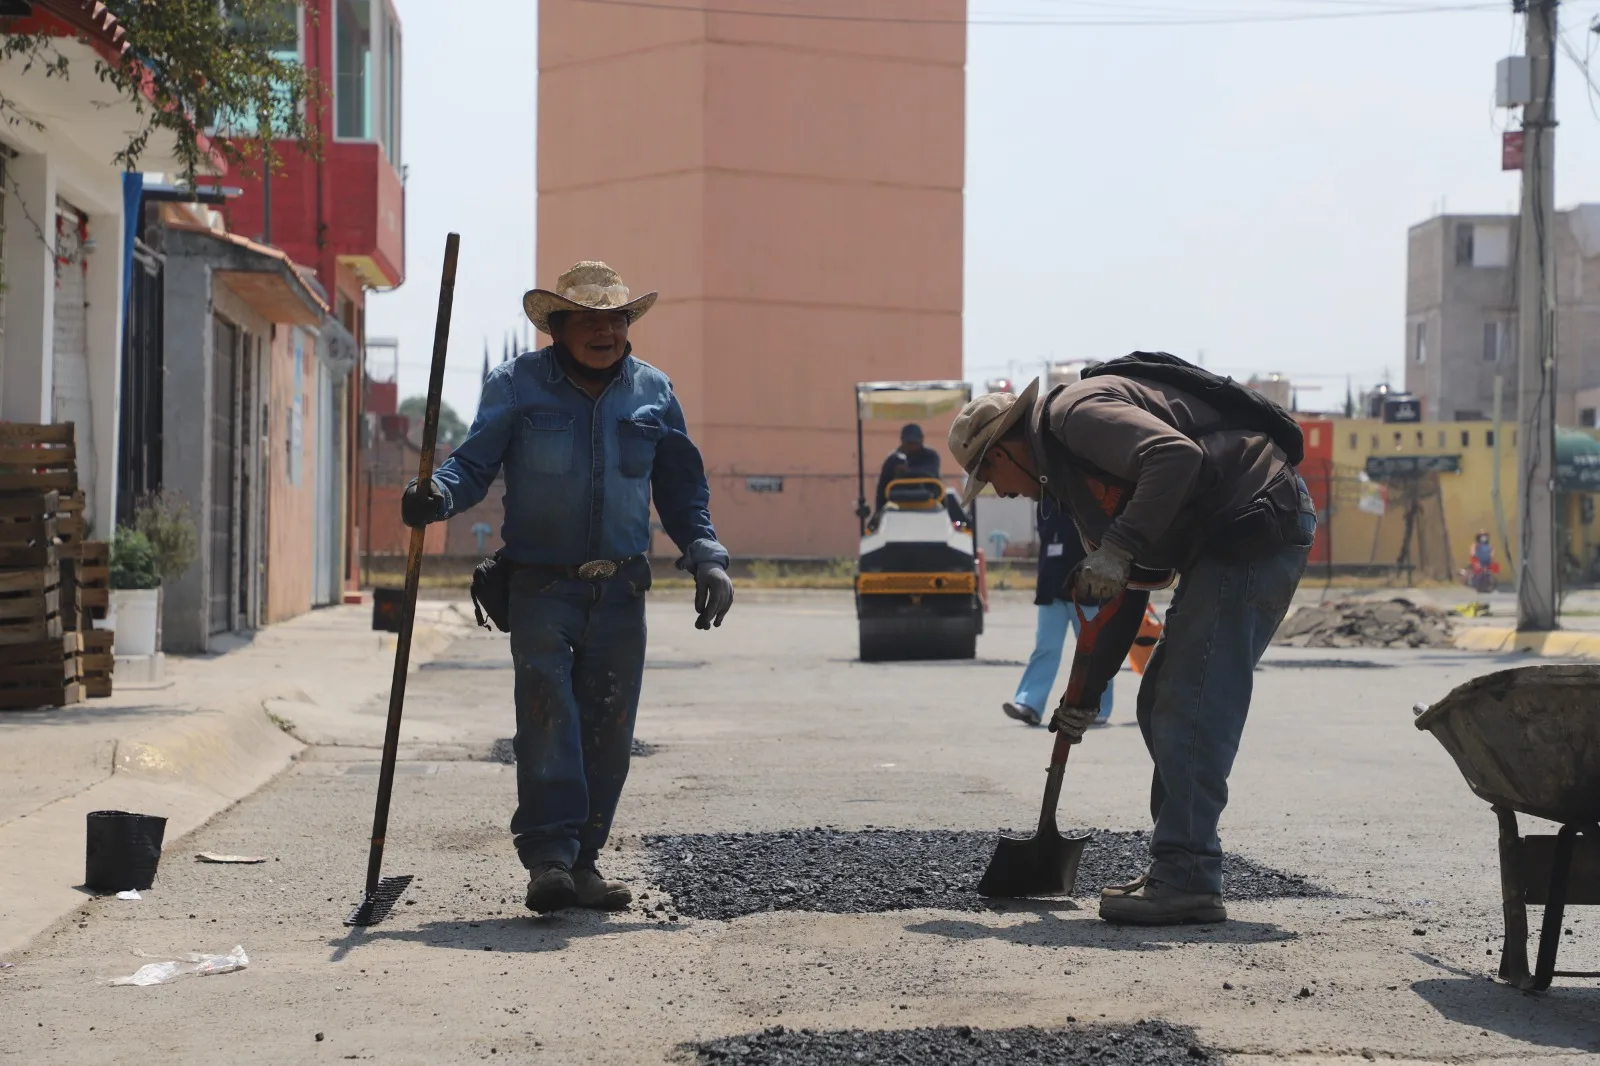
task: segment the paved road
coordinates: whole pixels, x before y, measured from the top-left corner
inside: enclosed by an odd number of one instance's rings
[[[464,638],[414,677],[408,711],[421,728],[397,784],[388,869],[419,876],[393,920],[366,933],[339,926],[361,883],[377,751],[360,745],[313,747],[287,774],[167,851],[160,882],[140,901],[92,900],[0,970],[0,1063],[383,1062],[664,1063],[685,1043],[782,1024],[794,1027],[1003,1026],[1158,1018],[1195,1027],[1202,1041],[1237,1062],[1282,1055],[1302,1063],[1394,1058],[1434,1062],[1573,1062],[1600,1053],[1600,989],[1571,982],[1538,999],[1489,982],[1499,930],[1493,820],[1431,738],[1415,732],[1409,708],[1498,663],[1456,653],[1274,651],[1262,672],[1223,834],[1230,850],[1340,892],[1333,898],[1235,903],[1228,926],[1160,931],[1109,928],[1073,901],[996,911],[894,910],[860,916],[788,912],[663,924],[655,911],[529,919],[519,906],[523,883],[505,832],[514,786],[511,768],[483,758],[511,729],[504,639]],[[642,834],[821,826],[988,830],[1032,821],[1049,739],[998,714],[1031,644],[1032,610],[1021,596],[997,605],[976,664],[860,665],[847,595],[746,595],[722,632],[696,633],[685,600],[665,595],[651,604],[652,648],[638,735],[659,750],[636,761],[606,868],[650,886]],[[1115,720],[1075,754],[1063,800],[1063,824],[1134,830],[1144,825],[1148,764],[1131,717],[1132,676],[1125,673]],[[227,951],[240,943],[251,956],[248,970],[148,988],[108,987],[152,957]],[[1600,969],[1600,919],[1575,910],[1562,964]],[[198,850],[269,855],[263,866],[202,866],[191,859]]]

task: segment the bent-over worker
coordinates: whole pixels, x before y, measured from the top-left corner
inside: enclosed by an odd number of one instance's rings
[[[402,497],[403,521],[415,528],[466,510],[481,501],[502,466],[505,471],[503,557],[510,567],[509,632],[515,673],[517,806],[510,825],[518,855],[530,874],[525,906],[540,913],[572,905],[617,910],[632,901],[627,885],[601,877],[595,862],[607,839],[628,769],[645,655],[645,592],[650,586],[651,501],[696,581],[697,629],[720,625],[734,598],[727,557],[710,521],[708,485],[700,452],[688,436],[683,411],[665,374],[630,354],[629,327],[655,303],[656,292],[633,299],[618,274],[602,262],[580,262],[559,278],[554,290],[533,289],[523,297],[526,315],[553,344],[495,367],[485,381],[479,410],[467,437],[425,487],[412,482]]]
[[[1278,408],[1289,429],[1249,412],[1254,399],[1214,406],[1189,391],[1133,374],[1138,356],[1108,364],[1041,397],[1037,379],[1019,396],[993,393],[968,403],[949,431],[952,452],[969,475],[968,500],[987,482],[1002,496],[1049,497],[1069,510],[1090,549],[1077,572],[1076,593],[1106,603],[1132,585],[1148,588],[1182,574],[1138,695],[1136,716],[1153,761],[1151,862],[1143,875],[1102,892],[1099,915],[1110,921],[1147,924],[1224,921],[1221,845],[1217,831],[1250,702],[1254,669],[1284,616],[1304,570],[1315,527],[1314,505],[1279,441],[1299,431]],[[1058,707],[1052,727],[1080,741],[1097,707]],[[1184,374],[1204,372],[1167,356]],[[1214,378],[1218,390],[1243,388]]]

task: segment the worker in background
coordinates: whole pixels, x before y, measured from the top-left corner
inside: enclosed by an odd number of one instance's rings
[[[1075,603],[1068,582],[1086,554],[1076,526],[1064,509],[1050,500],[1041,500],[1036,509],[1039,551],[1036,592],[1037,618],[1034,648],[1012,701],[1001,705],[1005,715],[1033,726],[1043,725],[1044,709],[1050,707],[1049,694],[1059,670],[1067,633],[1078,634],[1080,625],[1079,610],[1083,612],[1083,622],[1096,616],[1098,605]],[[1100,699],[1099,714],[1091,724],[1103,725],[1110,719],[1113,703],[1113,684],[1108,682]]]
[[[876,490],[872,524],[875,527],[886,503],[888,486],[894,480],[925,477],[938,478],[940,473],[940,462],[938,453],[924,446],[924,436],[921,427],[916,424],[906,424],[901,431],[899,448],[887,456],[882,466]]]
[[[1306,563],[1316,524],[1315,506],[1288,457],[1303,454],[1303,440],[1290,415],[1238,385],[1163,353],[1138,353],[1097,367],[1092,375],[1040,395],[1037,379],[1019,396],[992,393],[966,404],[950,428],[951,451],[969,475],[968,500],[988,482],[1001,496],[1049,497],[1072,515],[1089,549],[1075,580],[1074,594],[1105,604],[1130,588],[1149,588],[1181,571],[1165,627],[1141,683],[1136,717],[1153,760],[1151,862],[1143,875],[1102,891],[1099,913],[1107,921],[1152,925],[1224,921],[1221,844],[1217,831],[1251,698],[1254,669],[1290,605]],[[1058,706],[1050,726],[1073,742],[1081,741],[1099,708]],[[1138,628],[1129,626],[1126,647],[1111,650],[1120,663]]]
[[[467,510],[483,498],[503,466],[505,473],[503,548],[491,562],[510,587],[503,592],[515,675],[517,808],[510,823],[516,849],[529,874],[526,907],[540,913],[575,905],[613,911],[632,902],[628,885],[601,877],[595,862],[607,839],[627,773],[645,657],[645,592],[650,586],[651,503],[682,555],[677,565],[695,576],[697,629],[718,627],[732,604],[733,588],[725,569],[729,558],[710,521],[708,485],[700,452],[687,434],[684,413],[665,374],[631,355],[630,326],[656,302],[655,292],[634,299],[616,272],[601,262],[581,262],[559,278],[554,290],[533,289],[524,296],[524,312],[553,345],[500,364],[486,377],[477,415],[467,437],[424,487],[413,480],[400,501],[404,522],[415,529]]]

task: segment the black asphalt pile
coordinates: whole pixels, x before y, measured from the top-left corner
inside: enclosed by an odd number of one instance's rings
[[[997,838],[993,832],[871,829],[857,831],[816,828],[760,833],[649,835],[643,838],[653,870],[651,881],[670,894],[679,914],[697,918],[727,919],[769,911],[808,911],[834,913],[868,913],[919,908],[971,911],[995,909],[997,903],[978,896],[975,889],[992,855]],[[1093,837],[1085,849],[1073,895],[1080,898],[1097,897],[1102,887],[1132,879],[1149,863],[1146,833],[1091,830]],[[1325,896],[1327,892],[1299,877],[1267,868],[1245,858],[1225,857],[1226,896],[1232,900]]]
[[[893,1030],[845,1030],[819,1031],[773,1026],[764,1031],[685,1046],[701,1066],[841,1066],[891,1066],[935,1064],[942,1066],[999,1066],[1016,1062],[1049,1066],[1184,1063],[1219,1061],[1214,1053],[1199,1044],[1192,1029],[1156,1021],[1140,1021],[1127,1026],[1075,1025],[1059,1028],[982,1029],[962,1026]]]
[[[1440,609],[1399,598],[1386,601],[1345,601],[1303,606],[1280,626],[1274,642],[1280,645],[1309,648],[1453,648],[1453,630],[1449,616]]]
[[[488,754],[487,761],[511,764],[516,762],[512,738],[503,738],[495,741]],[[658,746],[635,738],[631,741],[631,756],[635,758],[647,757],[657,753]]]

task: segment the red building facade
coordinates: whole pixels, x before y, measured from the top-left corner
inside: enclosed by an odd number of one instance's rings
[[[244,191],[225,208],[230,230],[282,249],[297,263],[312,266],[328,298],[332,316],[354,339],[358,358],[337,400],[344,412],[345,452],[342,460],[345,542],[343,569],[347,589],[356,588],[366,485],[361,452],[366,440],[363,390],[356,386],[365,379],[365,305],[367,292],[392,289],[403,283],[405,270],[405,201],[401,135],[402,31],[394,6],[387,0],[303,0],[297,7],[293,35],[286,28],[280,47],[318,75],[325,96],[313,119],[322,147],[316,158],[290,140],[271,141],[278,163],[269,179],[235,173],[226,180]]]

